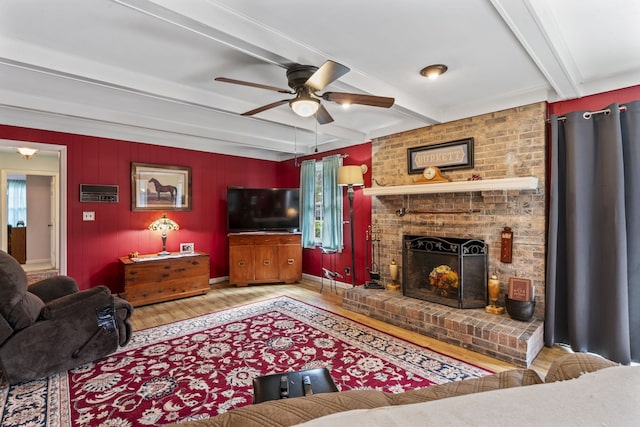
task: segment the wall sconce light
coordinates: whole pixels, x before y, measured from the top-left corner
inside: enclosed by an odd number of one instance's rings
[[[171,253],[166,250],[166,245],[167,231],[172,230],[179,230],[179,225],[172,220],[166,217],[166,213],[163,213],[163,217],[154,221],[149,225],[148,229],[154,231],[161,231],[162,243],[162,251],[157,254],[159,255],[168,255]]]
[[[351,269],[352,281],[352,286],[356,287],[355,254],[354,227],[353,205],[354,195],[354,186],[364,186],[363,169],[361,166],[351,165],[353,166],[343,166],[338,169],[338,173],[337,182],[339,186],[347,186],[347,193],[350,209],[350,226],[351,248],[351,259],[352,265]]]
[[[441,75],[445,73],[448,69],[447,65],[441,64],[434,64],[426,67],[421,70],[420,73],[423,76],[433,80],[438,78]]]
[[[37,149],[25,147],[20,147],[16,148],[16,152],[17,152],[21,155],[27,160],[34,156],[39,150]]]

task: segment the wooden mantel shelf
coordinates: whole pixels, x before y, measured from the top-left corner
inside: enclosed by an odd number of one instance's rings
[[[538,188],[538,177],[516,177],[514,178],[490,179],[485,179],[474,181],[461,181],[440,183],[418,184],[414,184],[394,186],[382,186],[367,188],[363,188],[363,194],[371,196],[397,195],[414,194],[445,193],[468,192],[496,191],[511,190],[533,190]]]

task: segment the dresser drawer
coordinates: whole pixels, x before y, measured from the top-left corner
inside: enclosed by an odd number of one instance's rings
[[[253,236],[241,235],[230,235],[229,238],[229,245],[233,246],[240,245],[253,245],[255,240]]]

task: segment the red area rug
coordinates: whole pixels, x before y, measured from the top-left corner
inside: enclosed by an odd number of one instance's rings
[[[490,372],[399,339],[340,316],[286,297],[280,297],[136,332],[128,346],[108,357],[60,375],[12,387],[4,386],[0,392],[1,426],[102,426],[125,427],[159,425],[209,417],[252,403],[252,378],[261,375],[327,366],[339,390],[360,389],[377,389],[395,393],[430,385],[482,376]]]

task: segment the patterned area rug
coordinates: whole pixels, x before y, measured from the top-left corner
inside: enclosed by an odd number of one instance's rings
[[[12,387],[4,386],[0,392],[1,426],[102,426],[125,427],[159,425],[209,417],[252,403],[252,380],[255,376],[327,366],[339,390],[360,389],[377,389],[395,393],[424,386],[486,375],[490,372],[399,339],[340,316],[286,297],[280,297],[136,332],[129,345],[108,357],[66,373]]]

